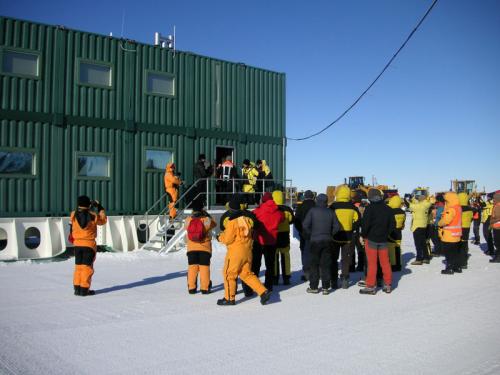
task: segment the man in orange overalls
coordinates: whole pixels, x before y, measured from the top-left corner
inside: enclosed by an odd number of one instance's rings
[[[177,202],[178,198],[179,187],[182,183],[181,179],[175,174],[175,164],[170,162],[166,167],[164,178],[165,189],[169,197],[169,215],[171,219],[175,218],[177,213],[175,206],[176,202]]]
[[[97,246],[96,242],[97,230],[97,225],[104,225],[107,221],[105,211],[101,204],[97,201],[91,201],[88,196],[80,196],[77,200],[78,208],[70,214],[70,233],[74,245],[75,259],[75,266],[73,283],[74,287],[74,294],[80,296],[86,296],[96,294],[90,288],[92,276],[94,272],[93,265],[96,256]],[[97,209],[97,214],[91,210],[92,206]]]

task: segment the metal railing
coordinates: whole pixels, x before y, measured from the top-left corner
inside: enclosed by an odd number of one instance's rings
[[[281,180],[270,179],[258,180],[253,186],[255,191],[247,192],[242,192],[240,186],[247,185],[253,185],[248,183],[248,179],[239,178],[231,179],[219,179],[211,177],[209,178],[201,178],[196,181],[186,190],[182,193],[175,203],[174,208],[179,209],[182,204],[186,203],[181,212],[171,221],[167,220],[167,212],[169,209],[168,205],[162,209],[158,214],[150,215],[161,202],[166,201],[168,193],[163,193],[144,214],[142,220],[146,222],[144,227],[139,226],[139,231],[146,231],[146,244],[150,240],[150,226],[157,219],[157,230],[160,230],[162,223],[162,217],[165,224],[165,229],[164,238],[166,236],[167,231],[173,228],[175,224],[184,218],[186,209],[197,199],[202,196],[205,196],[205,206],[208,211],[211,206],[211,197],[221,195],[231,195],[236,193],[249,196],[263,193],[270,190],[282,190],[286,197],[287,184],[292,185],[292,180],[285,179]],[[205,191],[199,191],[202,186],[203,181],[205,181]],[[290,195],[290,207],[292,204],[292,198]],[[217,199],[213,199],[213,203],[217,204]],[[216,191],[222,188],[226,191]],[[185,202],[187,196],[189,198],[188,202]],[[150,223],[150,216],[154,217]],[[196,190],[197,194],[193,196],[192,195]],[[229,191],[228,186],[231,188]]]

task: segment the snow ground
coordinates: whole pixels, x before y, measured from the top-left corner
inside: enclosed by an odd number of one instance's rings
[[[362,296],[355,285],[346,290],[338,290],[328,296],[305,294],[306,284],[299,284],[300,255],[296,241],[292,247],[293,277],[294,285],[276,287],[269,305],[261,307],[258,298],[245,299],[240,293],[235,307],[218,307],[215,301],[223,296],[221,269],[226,248],[219,246],[214,250],[212,273],[215,291],[212,295],[188,295],[186,285],[186,260],[184,252],[163,256],[141,250],[126,254],[98,253],[93,288],[98,292],[96,296],[83,298],[72,295],[73,260],[40,263],[30,262],[0,263],[0,374],[240,374],[254,373],[269,374],[500,374],[500,326],[498,319],[500,308],[500,264],[490,264],[477,246],[470,245],[470,267],[461,275],[445,276],[440,274],[442,258],[434,259],[429,266],[408,266],[403,273],[395,274],[396,288],[390,296],[380,292],[375,296]],[[414,251],[411,233],[406,229],[403,244],[404,260],[409,263]],[[362,276],[357,272],[351,277],[355,282]]]

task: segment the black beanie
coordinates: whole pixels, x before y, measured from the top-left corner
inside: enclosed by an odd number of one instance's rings
[[[191,207],[193,211],[202,211],[204,206],[202,200],[200,199],[196,199],[191,203]]]
[[[381,191],[379,189],[373,188],[369,190],[367,195],[370,202],[378,202],[382,200],[383,199],[383,195]]]
[[[310,190],[306,190],[304,193],[304,199],[314,199],[314,195],[312,191]]]
[[[243,165],[250,165],[250,160],[248,159],[244,159],[243,161]]]
[[[91,205],[91,201],[89,197],[85,195],[84,195],[77,197],[77,205],[80,207],[90,207]]]
[[[198,160],[205,160],[206,158],[205,154],[200,154]]]
[[[240,208],[240,200],[238,196],[236,195],[232,197],[229,203],[229,208],[235,210],[239,210]]]

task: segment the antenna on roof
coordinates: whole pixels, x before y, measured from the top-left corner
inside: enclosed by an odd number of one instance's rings
[[[170,34],[166,36],[162,36],[160,32],[155,32],[154,37],[154,44],[155,46],[159,46],[162,48],[166,48],[172,50],[173,50],[174,56],[175,58],[175,52],[176,28],[174,24],[173,30],[173,34],[174,35]]]

